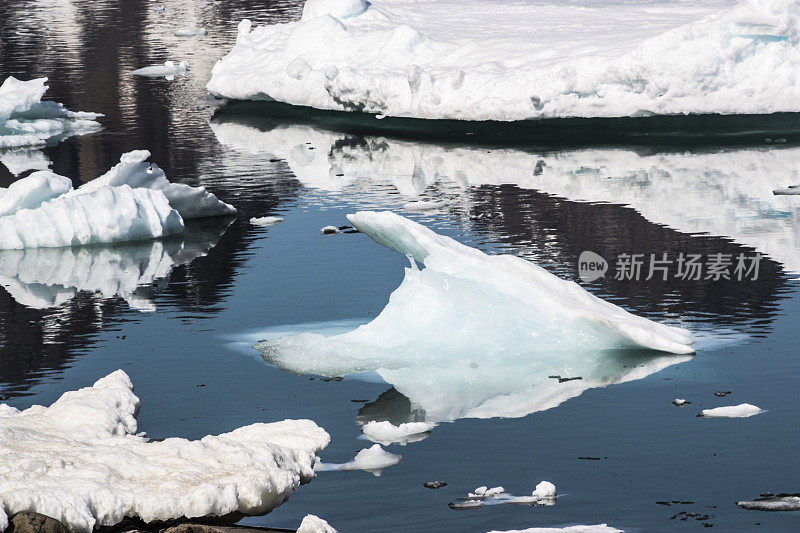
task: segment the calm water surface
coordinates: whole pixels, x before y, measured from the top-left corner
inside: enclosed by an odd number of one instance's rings
[[[139,427],[153,437],[201,437],[259,421],[310,417],[332,434],[323,461],[342,464],[367,445],[358,425],[370,420],[444,420],[425,441],[387,448],[404,460],[377,477],[365,472],[323,472],[270,515],[245,519],[244,523],[294,528],[307,512],[322,516],[341,531],[476,531],[605,522],[628,531],[687,531],[702,528],[701,521],[670,519],[681,511],[711,515],[707,521],[723,531],[797,531],[800,514],[744,511],[733,503],[765,492],[797,492],[800,414],[796,321],[800,308],[800,201],[795,197],[773,197],[770,190],[800,182],[800,120],[793,114],[735,124],[744,133],[723,143],[725,127],[704,121],[648,124],[667,132],[656,139],[639,136],[642,121],[551,125],[543,131],[476,125],[432,125],[406,121],[355,119],[264,103],[219,106],[203,90],[214,62],[232,46],[237,22],[272,23],[297,19],[302,6],[291,2],[170,0],[162,14],[148,1],[51,2],[6,0],[0,4],[0,77],[50,77],[48,96],[72,109],[104,113],[103,130],[33,152],[0,155],[0,187],[30,173],[20,161],[37,161],[80,183],[104,173],[127,150],[147,148],[172,180],[207,187],[240,211],[237,220],[194,221],[180,240],[89,249],[0,253],[0,395],[15,408],[50,403],[65,391],[85,386],[119,367],[130,373],[143,404]],[[298,375],[267,364],[251,346],[261,338],[283,332],[347,329],[378,314],[402,279],[407,260],[359,234],[319,235],[321,226],[346,224],[345,214],[360,209],[397,209],[414,199],[446,200],[447,208],[411,217],[481,250],[520,255],[576,282],[579,253],[591,249],[610,260],[622,253],[765,254],[756,281],[616,281],[610,275],[583,287],[636,313],[690,328],[698,335],[698,354],[692,359],[635,354],[563,360],[486,361],[474,353],[457,362],[431,359],[397,373],[381,369],[324,381],[317,375]],[[561,496],[553,507],[496,505],[473,511],[452,511],[447,504],[480,485],[502,485],[514,495],[528,494],[541,479],[555,483]],[[169,59],[191,63],[189,74],[172,80],[131,77],[130,70]],[[700,409],[746,402],[768,410],[760,416],[739,420],[695,418]],[[88,281],[72,284],[56,277],[50,264],[82,263]],[[283,216],[284,222],[266,229],[248,224],[251,216]],[[177,28],[208,27],[207,37],[187,39],[172,36]],[[432,492],[421,485],[432,479],[446,480],[449,486]],[[561,384],[546,377],[552,373],[586,378]],[[484,409],[478,419],[473,409],[490,401],[503,408]],[[670,403],[677,396],[693,403],[680,410]],[[148,277],[157,260],[168,268]],[[673,500],[693,503],[667,506],[655,502]],[[733,391],[726,399],[713,396],[717,390]]]

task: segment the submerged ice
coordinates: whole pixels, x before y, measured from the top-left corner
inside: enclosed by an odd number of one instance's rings
[[[424,417],[407,421],[434,423],[466,417],[515,417],[554,407],[588,389],[641,378],[668,366],[687,360],[692,351],[690,334],[682,329],[660,324],[631,314],[588,293],[575,283],[564,281],[525,260],[510,256],[492,256],[461,244],[391,212],[362,212],[348,216],[353,226],[381,244],[411,257],[426,268],[419,271],[415,265],[405,269],[405,278],[381,313],[372,321],[349,332],[325,337],[300,327],[294,335],[267,338],[255,345],[267,361],[291,372],[332,377],[374,371],[422,411]],[[557,374],[583,378],[566,381],[549,378]],[[381,430],[375,440],[395,436]]]
[[[797,82],[797,66],[800,62],[798,0],[717,0],[695,4],[674,0],[654,4],[650,1],[565,3],[552,1],[522,3],[511,0],[464,3],[457,0],[310,0],[299,21],[253,28],[249,20],[241,21],[235,47],[214,67],[208,89],[217,96],[240,99],[268,99],[317,108],[425,118],[479,120],[517,120],[533,118],[635,116],[643,114],[734,113],[765,113],[800,110],[800,86]]]
[[[315,457],[329,442],[329,435],[310,420],[288,420],[269,424],[259,423],[239,428],[231,432],[194,441],[178,438],[150,441],[137,432],[136,418],[140,405],[128,376],[119,369],[87,388],[66,393],[49,407],[35,406],[22,411],[0,403],[0,531],[6,529],[10,515],[24,511],[34,511],[57,519],[72,531],[89,533],[96,527],[117,524],[127,517],[137,517],[147,522],[168,520],[183,517],[223,516],[235,512],[260,515],[283,503],[300,484],[312,480]]]
[[[13,148],[41,146],[54,139],[58,140],[74,135],[79,135],[100,130],[100,124],[95,120],[103,115],[97,113],[75,112],[69,110],[61,104],[53,101],[41,101],[47,89],[47,78],[41,78],[23,82],[9,75],[0,86],[0,150]]]

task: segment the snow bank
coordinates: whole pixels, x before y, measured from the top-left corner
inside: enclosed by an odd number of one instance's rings
[[[381,136],[353,136],[347,133],[282,123],[263,123],[264,130],[230,116],[217,118],[210,124],[219,142],[237,151],[281,158],[305,186],[334,192],[351,187],[363,198],[367,189],[375,195],[374,181],[387,184],[387,192],[371,205],[387,206],[416,198],[432,189],[448,192],[455,212],[460,204],[469,212],[468,195],[462,194],[465,188],[483,185],[511,184],[576,201],[627,204],[651,221],[685,233],[728,237],[745,246],[749,246],[783,264],[786,270],[800,275],[800,196],[775,196],[772,190],[785,188],[788,183],[800,183],[800,148],[753,148],[695,152],[656,152],[615,149],[560,150],[546,153],[505,148],[488,151],[481,147],[413,142]],[[395,189],[407,198],[396,198]],[[720,209],[708,209],[707,205],[718,205]]]
[[[760,408],[751,404],[744,403],[736,406],[727,406],[710,409],[706,409],[702,410],[702,417],[708,417],[742,418],[753,416],[765,412]]]
[[[600,524],[598,525],[580,525],[564,527],[541,527],[529,528],[522,530],[507,530],[501,531],[497,530],[493,530],[487,533],[624,533],[623,531],[609,526],[606,524]]]
[[[426,438],[435,426],[435,424],[422,422],[410,422],[401,424],[397,427],[388,421],[370,421],[362,427],[362,432],[370,441],[381,444],[386,445],[397,443],[403,445],[412,442],[417,442]]]
[[[93,113],[68,111],[61,103],[40,100],[48,88],[46,84],[48,78],[41,78],[23,82],[9,75],[0,86],[0,150],[11,148],[43,145],[51,139],[61,139],[74,135],[81,135],[99,130],[101,125],[95,120],[104,115]]]
[[[654,4],[650,0],[578,2],[496,0],[466,4],[458,0],[378,0],[368,3],[356,0],[314,0],[307,3],[301,21],[251,28],[250,20],[241,22],[235,47],[214,68],[207,89],[216,96],[239,99],[268,99],[318,108],[423,118],[508,121],[534,118],[635,116],[643,114],[726,113],[765,113],[800,110],[800,86],[797,82],[797,66],[800,62],[799,0],[717,0],[699,3],[670,0]]]
[[[315,515],[309,514],[304,517],[299,528],[297,529],[296,533],[337,533],[337,531],[324,520]]]
[[[384,469],[400,463],[402,459],[401,455],[391,453],[384,450],[378,443],[369,448],[363,449],[357,453],[353,460],[341,465],[337,465],[339,470],[349,471],[356,470],[363,470],[371,473],[377,477],[379,477]]]
[[[34,209],[23,209],[0,219],[0,250],[45,247],[56,247],[121,242],[159,238],[183,231],[184,223],[180,216],[169,204],[161,192],[147,189],[133,189],[126,184],[116,187],[104,187],[75,196],[62,196],[47,202]]]
[[[96,190],[103,187],[114,187],[122,185],[129,185],[130,187],[150,189],[164,193],[171,206],[185,219],[232,215],[238,211],[232,206],[223,202],[203,187],[192,187],[185,184],[169,182],[163,170],[153,163],[146,160],[150,157],[150,152],[146,150],[138,150],[123,154],[119,163],[105,174],[84,184],[71,194],[77,195]]]
[[[131,72],[132,75],[147,77],[164,77],[169,80],[173,80],[176,75],[184,75],[187,73],[189,66],[188,62],[182,61],[176,65],[173,61],[167,61],[162,65],[153,65],[140,68]]]
[[[200,232],[189,228],[177,236],[164,240],[85,247],[37,248],[0,251],[0,283],[15,301],[28,307],[42,309],[56,307],[75,297],[81,290],[99,294],[104,298],[120,297],[126,300],[131,308],[145,312],[155,311],[156,307],[152,300],[150,287],[158,280],[166,278],[174,268],[204,255],[215,245],[220,235],[227,229],[228,222],[223,221]]]
[[[23,511],[35,511],[59,520],[72,531],[90,532],[97,526],[112,526],[126,517],[138,517],[147,522],[182,517],[222,516],[236,511],[247,514],[264,513],[281,504],[302,483],[312,480],[315,457],[329,442],[329,435],[310,420],[289,420],[268,424],[253,424],[216,436],[208,436],[198,441],[170,438],[160,442],[150,442],[138,433],[136,417],[140,405],[128,376],[119,370],[86,388],[66,393],[49,407],[35,406],[21,412],[7,405],[0,405],[0,526],[7,522],[7,516]]]

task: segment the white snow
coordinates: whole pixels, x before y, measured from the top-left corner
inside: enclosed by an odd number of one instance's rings
[[[189,66],[188,62],[182,61],[176,65],[173,61],[167,61],[162,65],[156,65],[143,67],[131,72],[132,75],[147,77],[164,77],[169,80],[173,79],[177,75],[184,75],[187,73]]]
[[[354,0],[315,0],[307,3],[300,21],[252,28],[250,21],[242,21],[234,49],[215,65],[207,89],[216,96],[239,99],[272,99],[297,105],[387,115],[442,119],[503,120],[574,116],[595,117],[698,113],[769,113],[779,111],[800,111],[800,86],[797,82],[797,66],[800,62],[798,0],[714,0],[706,2],[632,0],[627,2],[577,0],[573,2],[501,0],[467,3],[460,0],[375,0],[367,4]],[[301,78],[290,75],[286,66],[300,59],[310,68]]]
[[[606,524],[600,524],[596,525],[581,525],[562,527],[539,527],[529,528],[522,530],[493,530],[487,533],[623,533],[625,531],[611,527]]]
[[[114,187],[125,184],[135,188],[145,188],[163,192],[171,206],[185,219],[232,215],[237,213],[235,208],[228,204],[223,202],[203,187],[192,187],[185,184],[169,182],[163,170],[153,163],[147,161],[150,156],[150,152],[146,150],[137,150],[123,154],[119,163],[103,175],[84,184],[71,194],[75,195],[82,194],[103,187]]]
[[[309,514],[304,517],[296,533],[337,533],[337,531],[324,520],[315,515]]]
[[[53,101],[41,101],[47,89],[47,78],[40,78],[28,81],[21,81],[9,75],[0,86],[0,150],[31,146],[42,146],[47,142],[54,139],[61,139],[74,135],[81,135],[99,130],[102,126],[95,120],[103,115],[96,113],[70,111],[61,104]]]
[[[262,226],[266,226],[273,225],[278,223],[283,222],[283,218],[279,217],[269,216],[265,216],[263,217],[254,217],[250,219],[250,223],[254,225]]]
[[[371,421],[362,426],[362,432],[370,441],[381,444],[386,445],[397,443],[404,445],[411,442],[417,442],[422,440],[428,436],[430,432],[436,425],[432,423],[420,422],[413,422],[403,423],[397,426],[388,421]]]
[[[727,406],[710,409],[706,409],[702,410],[703,417],[714,417],[737,418],[741,418],[753,416],[765,412],[760,408],[751,404],[744,403],[739,405],[731,406]]]
[[[357,453],[353,460],[349,462],[339,466],[339,470],[363,470],[371,473],[377,477],[379,477],[385,468],[399,464],[403,456],[385,451],[379,444],[374,444],[372,447],[363,449]]]
[[[136,417],[140,405],[128,376],[119,369],[87,388],[66,393],[49,407],[35,406],[21,412],[7,405],[0,405],[0,528],[7,523],[7,517],[20,511],[34,511],[58,519],[73,531],[89,533],[96,527],[114,525],[126,517],[138,517],[147,522],[185,517],[222,516],[236,511],[246,514],[264,513],[281,504],[299,485],[312,479],[315,457],[330,441],[329,435],[310,420],[288,420],[269,424],[257,423],[217,436],[207,436],[197,442],[172,437],[160,442],[150,442],[137,431]]]

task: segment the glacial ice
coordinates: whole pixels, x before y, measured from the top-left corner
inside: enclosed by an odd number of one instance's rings
[[[604,524],[596,525],[581,525],[562,527],[539,527],[529,528],[522,530],[493,530],[487,533],[624,533],[624,531]]]
[[[237,99],[270,99],[301,106],[417,118],[509,121],[536,118],[637,116],[642,114],[739,113],[800,112],[800,86],[797,82],[797,66],[800,62],[798,0],[715,0],[699,3],[669,0],[657,4],[647,0],[624,2],[580,0],[576,2],[496,0],[466,4],[458,0],[309,0],[299,21],[253,28],[249,20],[240,24],[235,47],[215,65],[207,88],[215,96]],[[306,64],[303,76],[294,76],[289,64]]]
[[[212,130],[221,143],[241,153],[281,158],[304,186],[329,191],[375,189],[373,183],[387,184],[386,190],[403,195],[385,194],[377,205],[390,206],[393,200],[403,203],[418,198],[432,187],[449,192],[448,204],[470,210],[469,195],[462,194],[465,188],[487,185],[510,184],[579,202],[601,202],[629,205],[652,223],[664,225],[686,234],[702,233],[726,237],[758,251],[781,263],[787,271],[800,275],[800,196],[775,196],[773,190],[785,188],[788,183],[800,183],[800,148],[731,148],[693,152],[675,151],[641,151],[630,149],[558,149],[544,153],[512,148],[494,148],[490,152],[479,146],[463,146],[406,141],[384,136],[360,136],[297,124],[248,122],[220,116],[211,121]],[[719,209],[707,210],[708,204],[719,205]],[[363,184],[368,175],[371,183]]]
[[[400,463],[402,459],[401,455],[391,453],[386,451],[378,444],[374,444],[372,447],[363,449],[357,453],[352,461],[339,465],[339,470],[363,470],[371,473],[377,477],[379,477],[384,469]]]
[[[337,533],[337,531],[324,520],[315,515],[309,514],[304,517],[296,533]]]
[[[751,404],[744,403],[739,405],[719,407],[715,408],[702,410],[702,416],[712,418],[716,417],[729,418],[741,418],[753,416],[765,412],[760,408]]]
[[[22,411],[0,403],[0,530],[7,528],[9,516],[22,511],[34,511],[58,519],[72,531],[90,533],[95,527],[114,525],[126,517],[138,517],[147,522],[184,517],[223,516],[237,511],[246,514],[263,514],[284,502],[294,490],[314,477],[313,466],[316,456],[330,441],[329,435],[310,420],[288,420],[269,424],[257,423],[217,436],[207,436],[197,442],[172,437],[160,442],[150,441],[137,432],[136,416],[140,405],[128,376],[119,369],[87,388],[66,393],[49,407],[35,406]]]
[[[409,443],[418,442],[426,438],[435,426],[433,423],[419,422],[413,422],[403,423],[397,426],[388,421],[371,421],[362,426],[362,433],[371,441],[385,446],[397,443],[403,445]]]
[[[41,100],[47,89],[47,78],[41,78],[23,82],[9,75],[0,86],[0,150],[43,145],[52,140],[58,140],[74,135],[81,135],[99,130],[102,126],[95,120],[103,115],[95,113],[69,111],[61,103]]]
[[[147,161],[150,156],[150,152],[146,150],[136,150],[122,155],[119,163],[103,175],[84,184],[71,194],[76,195],[92,191],[102,187],[115,187],[121,185],[128,185],[133,188],[143,188],[163,192],[170,204],[184,219],[234,215],[238,211],[232,206],[223,202],[203,187],[193,187],[185,184],[169,182],[163,170],[153,163]]]
[[[162,65],[155,65],[143,67],[132,71],[131,74],[136,76],[151,77],[164,77],[169,80],[173,80],[176,75],[184,75],[187,73],[189,66],[188,62],[182,61],[176,65],[173,61],[167,61]]]

